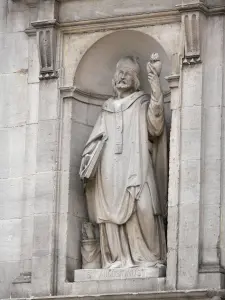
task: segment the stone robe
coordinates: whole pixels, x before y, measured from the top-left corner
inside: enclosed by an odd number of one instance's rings
[[[103,135],[108,137],[98,162],[96,173],[93,179],[88,180],[86,187],[87,202],[89,217],[91,222],[99,224],[100,228],[100,243],[102,263],[103,268],[120,268],[137,266],[146,267],[154,266],[164,261],[166,253],[165,233],[162,215],[166,212],[165,189],[167,175],[166,170],[167,166],[161,161],[166,161],[166,143],[164,126],[163,95],[156,101],[150,101],[149,96],[141,92],[136,92],[125,98],[117,100],[113,99],[106,101],[83,153],[83,158],[94,151],[97,140]],[[82,160],[80,173],[82,178]],[[160,184],[156,184],[158,176]],[[160,143],[163,150],[159,150]],[[160,169],[159,173],[156,168]]]

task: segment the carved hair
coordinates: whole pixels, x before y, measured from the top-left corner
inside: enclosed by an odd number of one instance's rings
[[[138,58],[133,56],[124,56],[126,57],[122,57],[118,62],[116,66],[116,68],[117,70],[121,68],[121,66],[124,66],[132,71],[136,72],[138,75],[140,72],[140,66],[138,60]]]
[[[116,66],[116,71],[120,70],[122,67],[126,67],[132,73],[134,82],[134,87],[135,91],[141,90],[140,89],[140,81],[139,77],[140,71],[140,66],[136,57],[132,56],[128,56],[121,58],[118,62]],[[113,90],[115,94],[117,93],[116,82],[116,76],[117,72],[116,72],[112,81],[112,84]]]

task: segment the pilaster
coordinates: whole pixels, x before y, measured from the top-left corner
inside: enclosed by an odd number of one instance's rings
[[[223,80],[224,72],[223,68],[224,60],[224,18],[221,14],[216,16],[209,17],[207,23],[205,49],[203,53],[204,64],[203,95],[203,128],[202,151],[202,178],[201,189],[202,197],[201,204],[200,245],[199,284],[202,288],[209,286],[216,288],[223,288],[225,283],[224,273],[225,275],[224,265],[222,261],[223,245],[223,227],[224,225],[222,216],[224,204],[223,193],[224,187],[223,182],[224,174],[223,165],[224,155],[223,157],[224,142],[223,105],[224,107]],[[212,44],[217,46],[212,48]]]
[[[56,294],[56,278],[57,242],[56,234],[57,220],[57,210],[58,180],[59,168],[58,159],[60,144],[59,140],[60,128],[60,101],[58,93],[58,78],[56,70],[57,36],[58,1],[52,0],[40,1],[38,13],[38,21],[32,22],[32,26],[36,29],[38,55],[39,59],[39,99],[38,116],[36,170],[35,200],[34,207],[34,224],[32,266],[32,295],[52,295]]]
[[[177,7],[181,14],[183,39],[184,39],[180,91],[181,89],[181,112],[180,135],[180,155],[177,159],[180,165],[179,188],[177,247],[177,289],[210,288],[223,288],[224,282],[224,277],[220,262],[220,193],[222,189],[220,185],[221,133],[222,73],[221,69],[222,61],[222,48],[221,27],[222,17],[211,15],[205,1],[193,1],[187,0]],[[217,44],[215,54],[212,50],[211,44]]]
[[[176,159],[179,165],[179,184],[177,188],[179,196],[178,204],[177,257],[177,274],[176,289],[192,289],[198,287],[198,274],[200,243],[200,235],[199,231],[200,225],[201,197],[201,177],[202,155],[202,124],[203,90],[203,76],[202,49],[204,45],[203,28],[206,24],[205,12],[207,9],[203,1],[183,1],[178,8],[181,14],[182,24],[183,53],[182,58],[181,80],[180,87],[181,94],[180,111],[180,141],[179,139],[180,152]]]

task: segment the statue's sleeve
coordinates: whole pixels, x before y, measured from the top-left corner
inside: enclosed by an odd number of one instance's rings
[[[103,125],[103,116],[102,111],[98,118],[86,144],[84,150],[82,154],[82,158],[83,157],[87,154],[89,154],[94,150],[95,146],[95,145],[101,137],[101,136],[105,134],[105,129]]]
[[[163,131],[164,125],[164,112],[163,99],[163,95],[160,89],[159,88],[158,93],[156,93],[152,92],[149,107],[148,105],[147,117],[147,121],[149,134],[153,137],[158,136],[160,136]]]
[[[93,154],[99,141],[106,137],[106,134],[103,119],[103,114],[101,113],[97,120],[92,132],[85,146],[82,156],[80,168],[80,176],[82,179],[84,171],[87,166],[92,159],[93,158]]]

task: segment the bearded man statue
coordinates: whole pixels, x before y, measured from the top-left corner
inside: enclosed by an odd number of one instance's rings
[[[167,213],[167,146],[165,125],[163,96],[160,85],[159,76],[160,70],[156,70],[158,65],[151,61],[147,64],[148,80],[151,87],[151,96],[140,90],[140,67],[136,58],[130,56],[120,59],[116,66],[116,70],[113,80],[113,87],[115,96],[107,100],[104,104],[101,112],[83,152],[80,173],[80,177],[84,180],[87,199],[87,205],[90,223],[98,224],[99,230],[101,264],[102,268],[122,268],[139,267],[143,268],[156,267],[165,263],[166,257],[166,247],[164,221]]]

